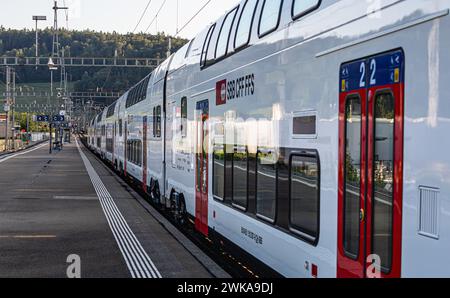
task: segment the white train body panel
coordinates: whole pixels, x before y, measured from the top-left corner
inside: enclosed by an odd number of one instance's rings
[[[395,171],[402,169],[403,177],[393,177],[393,184],[401,186],[400,223],[395,221],[391,250],[400,252],[391,262],[392,270],[382,275],[397,274],[402,277],[450,277],[447,252],[450,247],[450,169],[450,140],[445,137],[450,129],[449,74],[450,30],[450,0],[385,0],[373,7],[364,1],[350,0],[322,0],[319,8],[295,21],[291,18],[292,0],[285,0],[278,29],[262,38],[258,38],[258,23],[263,1],[259,1],[254,18],[249,46],[203,69],[199,63],[209,27],[155,71],[148,90],[148,101],[140,103],[123,113],[119,108],[118,119],[128,119],[130,138],[138,138],[142,116],[154,117],[153,108],[166,103],[159,139],[152,134],[154,121],[148,121],[148,186],[151,178],[159,182],[161,192],[168,198],[174,192],[183,195],[188,213],[198,220],[199,212],[207,211],[207,228],[223,237],[282,275],[290,277],[342,277],[360,274],[344,266],[340,228],[342,211],[340,205],[341,176],[342,144],[346,139],[341,130],[342,113],[340,98],[347,86],[341,84],[341,78],[352,61],[368,61],[372,71],[374,57],[398,53],[404,58],[403,67],[397,69],[405,79],[394,78],[403,97],[403,118],[395,117],[395,134],[402,125],[403,140],[397,135],[388,144],[402,147],[403,160],[395,161]],[[248,155],[269,151],[287,166],[295,153],[316,156],[319,179],[319,212],[316,238],[294,230],[291,225],[292,215],[288,210],[275,209],[275,223],[289,221],[289,228],[278,226],[255,214],[236,205],[225,204],[215,196],[214,156],[210,150],[206,155],[200,154],[198,143],[202,130],[199,118],[206,109],[208,115],[204,128],[207,133],[205,148],[218,148],[221,143],[226,151],[248,149]],[[196,176],[198,155],[207,160],[207,188],[207,209],[198,207],[200,189],[195,186],[200,178]],[[277,180],[277,197],[285,195],[294,178],[285,176],[282,169],[275,170],[278,176],[257,169],[252,175]],[[295,120],[314,118],[315,133],[295,134]],[[256,202],[257,184],[247,182],[247,202]],[[386,135],[392,123],[379,121],[376,131]],[[388,160],[390,153],[382,148],[379,155],[373,157],[374,163]],[[230,99],[230,82],[236,82],[241,94]],[[133,169],[129,164],[127,170],[136,172],[133,176],[142,182],[142,168]],[[351,156],[359,145],[350,140],[348,146]],[[372,87],[375,71],[361,78],[361,84],[366,76]],[[389,191],[385,176],[379,183]],[[230,40],[234,39],[236,21],[232,27]],[[186,100],[187,114],[183,117],[183,100]],[[384,208],[390,204],[399,207],[397,203],[382,202]],[[228,94],[225,102],[220,103],[223,94]],[[217,39],[217,27],[211,39]],[[364,259],[370,252],[359,253]],[[224,17],[216,23],[219,29]],[[374,138],[374,143],[387,141]],[[226,90],[219,89],[225,81]],[[243,1],[236,16],[242,11]],[[377,96],[369,91],[366,96]],[[228,50],[234,50],[231,41]],[[261,159],[260,164],[271,162]],[[284,204],[276,199],[275,205]],[[167,83],[163,79],[167,70]],[[372,133],[367,129],[369,140]],[[376,234],[377,239],[385,236]],[[362,219],[366,218],[362,209]]]

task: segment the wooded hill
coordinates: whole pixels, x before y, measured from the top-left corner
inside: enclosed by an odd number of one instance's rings
[[[90,31],[73,31],[61,30],[59,36],[61,47],[65,49],[65,57],[114,57],[117,52],[118,57],[137,58],[165,58],[168,47],[169,37],[163,33],[157,35],[143,34],[127,34],[109,33]],[[124,92],[150,72],[148,69],[100,68],[86,68],[74,67],[67,69],[69,73],[69,80],[73,82],[74,91],[97,91],[95,90]],[[17,57],[35,57],[35,31],[25,29],[19,30],[7,29],[0,26],[0,56]],[[46,67],[42,67],[37,70],[33,67],[16,67],[17,83],[46,83],[50,81],[50,73]],[[39,47],[40,57],[51,57],[53,34],[52,29],[48,28],[39,32]],[[172,38],[172,51],[176,51],[186,43],[186,39]],[[54,80],[59,81],[59,72]],[[5,81],[2,76],[1,81]]]

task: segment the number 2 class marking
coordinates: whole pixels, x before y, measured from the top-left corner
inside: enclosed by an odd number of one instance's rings
[[[365,78],[366,76],[366,66],[365,62],[362,62],[360,66],[360,75],[361,73],[360,86],[361,88],[365,88],[366,86]]]
[[[376,85],[377,83],[376,78],[377,64],[375,59],[372,59],[370,63],[371,76],[370,80],[370,84],[372,85]]]

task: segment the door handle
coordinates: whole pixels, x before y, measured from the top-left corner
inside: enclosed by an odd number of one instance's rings
[[[365,211],[364,209],[360,209],[360,222],[364,222],[365,220]]]

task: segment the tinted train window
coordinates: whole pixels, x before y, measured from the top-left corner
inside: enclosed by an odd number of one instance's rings
[[[317,157],[299,155],[291,156],[290,175],[290,222],[293,232],[294,232],[304,237],[314,243],[318,237],[319,231],[319,165]]]
[[[122,137],[123,131],[123,124],[122,119],[119,119],[119,136]]]
[[[245,46],[249,43],[250,39],[252,26],[258,0],[247,0],[242,11],[237,28],[235,39],[235,43],[234,45],[236,49]]]
[[[220,200],[224,200],[225,196],[224,192],[225,188],[225,159],[224,144],[216,144],[214,147],[213,157],[214,161],[213,166],[213,193],[215,198]]]
[[[215,56],[216,58],[220,58],[226,55],[228,50],[229,38],[234,21],[238,8],[236,8],[227,14],[223,23],[218,39]]]
[[[156,109],[155,130],[155,136],[158,138],[162,137],[161,136],[161,106],[157,106]]]
[[[215,24],[210,27],[210,28],[205,39],[205,40],[202,51],[201,60],[201,65],[202,67],[206,66],[207,56],[208,51],[210,42],[215,28],[216,24]]]
[[[187,98],[185,97],[184,96],[181,100],[181,129],[180,129],[182,138],[187,136],[187,120],[188,116],[187,107]]]
[[[360,230],[360,210],[361,174],[361,127],[362,123],[361,106],[361,98],[357,95],[348,98],[346,104],[346,137],[345,162],[345,168],[344,215],[344,242],[343,244],[345,252],[351,257],[356,259],[359,254]]]
[[[133,140],[127,142],[127,160],[132,163],[136,165],[141,166],[142,164],[142,142],[139,140]]]
[[[294,135],[303,136],[311,135],[312,136],[317,134],[316,126],[316,122],[317,118],[316,115],[310,115],[306,116],[302,116],[294,117],[293,120],[293,133]]]
[[[390,271],[392,264],[393,221],[394,181],[394,108],[394,96],[390,93],[381,93],[376,96],[375,101],[374,156],[373,175],[374,179],[373,184],[373,232],[372,236],[373,246],[373,254],[380,256],[382,270],[386,272]]]
[[[247,209],[248,171],[248,152],[246,146],[236,146],[233,156],[233,204],[244,209]]]
[[[292,10],[292,15],[293,19],[295,19],[299,18],[312,11],[313,10],[317,9],[320,5],[321,0],[294,0]]]
[[[276,208],[276,195],[277,173],[277,156],[274,150],[270,149],[262,149],[258,152],[257,159],[257,185],[256,189],[257,211],[257,215],[262,218],[271,222],[275,222]]]
[[[259,26],[259,30],[258,32],[260,37],[270,33],[277,29],[280,20],[281,12],[281,8],[283,1],[281,0],[264,0],[263,7],[261,14]]]

